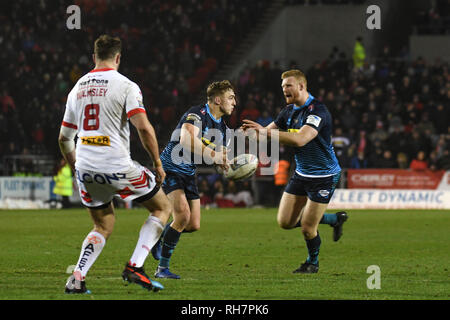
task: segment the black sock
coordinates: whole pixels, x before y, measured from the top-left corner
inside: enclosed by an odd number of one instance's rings
[[[163,238],[162,245],[161,256],[159,264],[160,267],[169,267],[171,257],[176,246],[179,240],[181,233],[169,226],[166,231]]]
[[[307,245],[308,251],[308,257],[306,261],[307,262],[318,265],[318,259],[321,242],[321,238],[320,238],[319,232],[315,238],[308,240],[305,239]]]

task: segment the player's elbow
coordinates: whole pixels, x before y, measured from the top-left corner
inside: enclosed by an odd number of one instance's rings
[[[303,147],[306,143],[302,140],[301,139],[297,139],[295,142],[295,147]]]
[[[309,141],[310,140],[304,139],[306,138],[300,135],[297,135],[296,139],[295,140],[295,146],[298,147],[302,147],[306,145]]]
[[[143,126],[135,129],[137,130],[137,131],[140,136],[148,136],[152,134],[152,131],[150,126]]]
[[[307,133],[305,134],[297,134],[295,141],[297,147],[302,147],[309,143],[311,141],[316,137],[316,134],[312,133],[311,134]]]
[[[58,137],[58,143],[60,144],[64,142],[66,142],[70,140],[69,138],[60,133]]]
[[[191,149],[193,146],[195,142],[193,138],[190,134],[182,134],[180,137],[180,142],[181,146],[187,149]]]

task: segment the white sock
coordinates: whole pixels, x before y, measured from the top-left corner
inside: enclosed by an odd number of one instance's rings
[[[105,238],[98,232],[93,231],[88,234],[83,243],[79,259],[74,270],[74,275],[77,280],[84,280],[87,273],[97,258],[100,254],[106,242]]]
[[[142,267],[151,249],[158,240],[164,228],[164,226],[159,218],[152,216],[150,216],[145,222],[141,229],[138,241],[136,247],[132,256],[129,263],[132,266],[138,267]]]

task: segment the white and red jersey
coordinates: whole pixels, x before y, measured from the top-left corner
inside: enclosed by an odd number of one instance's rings
[[[130,133],[128,119],[137,113],[145,111],[142,94],[138,85],[133,82],[113,69],[96,69],[80,78],[68,96],[65,112],[62,125],[77,130],[78,139],[76,149],[76,168],[106,173],[120,172],[126,170],[133,165],[130,153]]]

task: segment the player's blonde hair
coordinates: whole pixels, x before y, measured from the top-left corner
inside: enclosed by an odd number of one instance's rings
[[[294,77],[297,81],[305,83],[304,84],[306,88],[307,86],[307,80],[305,75],[301,70],[295,69],[291,69],[293,70],[289,70],[282,73],[281,78],[282,79],[284,79],[290,77]]]
[[[222,95],[223,94],[227,91],[229,90],[233,90],[234,92],[234,89],[231,83],[227,80],[223,80],[223,81],[214,82],[210,84],[207,88],[207,98],[208,102],[212,102],[216,96]]]

